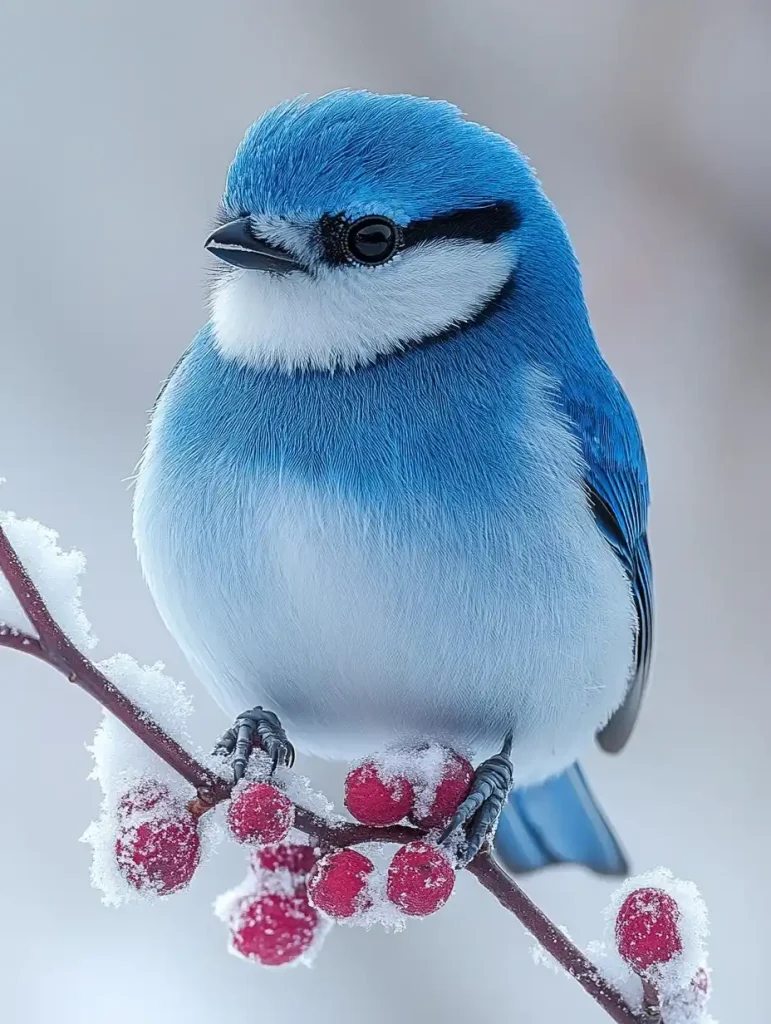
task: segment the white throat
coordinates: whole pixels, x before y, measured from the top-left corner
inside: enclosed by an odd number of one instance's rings
[[[405,250],[383,267],[370,268],[355,266],[319,266],[309,273],[295,272],[282,276],[256,271],[235,271],[224,275],[213,288],[211,310],[216,345],[224,355],[251,366],[318,369],[353,368],[471,319],[500,291],[513,269],[512,249],[502,242],[490,243],[461,239],[425,242]]]

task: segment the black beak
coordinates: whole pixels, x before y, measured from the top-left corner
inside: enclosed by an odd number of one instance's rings
[[[226,223],[213,232],[205,242],[205,248],[218,258],[237,267],[283,274],[303,268],[288,250],[258,238],[252,233],[250,217],[245,216],[236,220]]]

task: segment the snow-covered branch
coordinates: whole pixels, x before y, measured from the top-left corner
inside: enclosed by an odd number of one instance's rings
[[[455,867],[431,840],[436,834],[425,805],[415,817],[429,829],[398,824],[353,823],[333,814],[330,806],[283,768],[273,780],[257,756],[246,780],[236,787],[222,774],[223,762],[190,753],[178,724],[190,710],[186,694],[156,666],[144,669],[123,654],[96,666],[83,652],[95,643],[80,605],[81,555],[59,550],[54,532],[6,513],[0,519],[0,646],[36,656],[90,694],[129,732],[113,733],[112,719],[107,717],[94,744],[97,772],[106,794],[103,821],[86,833],[95,850],[94,879],[106,889],[117,874],[124,888],[164,895],[188,884],[199,862],[203,819],[227,801],[230,835],[254,848],[246,883],[218,901],[218,912],[231,926],[231,949],[259,962],[278,964],[303,958],[333,922],[401,924],[404,916],[430,914],[444,904],[454,885]],[[701,937],[706,929],[700,902],[686,886],[667,894],[667,875],[644,888],[628,882],[615,906],[609,943],[595,950],[596,965],[541,911],[484,850],[466,868],[532,934],[563,971],[575,978],[617,1024],[639,1024],[664,1019],[667,1024],[706,1024],[703,1008],[708,988]],[[114,764],[114,750],[127,740],[124,761],[141,761],[148,748],[159,761],[135,770]],[[400,849],[383,871],[376,865],[384,844],[399,844]],[[369,792],[360,767],[350,774],[366,801]],[[286,843],[292,828],[302,842]],[[276,948],[275,934],[283,935],[281,950]]]

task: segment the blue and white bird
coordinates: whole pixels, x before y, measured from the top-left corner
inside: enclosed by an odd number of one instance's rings
[[[341,90],[318,99],[289,101],[264,114],[247,132],[228,171],[218,227],[205,243],[223,267],[212,288],[209,319],[175,368],[156,404],[135,491],[135,535],[143,571],[163,619],[207,688],[236,724],[223,745],[242,756],[259,741],[281,761],[293,756],[286,735],[307,754],[353,760],[390,744],[428,738],[472,751],[481,763],[471,796],[456,817],[467,833],[466,858],[474,854],[500,817],[495,846],[504,863],[517,872],[560,861],[577,861],[606,874],[626,871],[625,858],[575,763],[594,736],[607,752],[623,748],[637,718],[650,662],[652,614],[651,570],[647,540],[648,480],[642,443],[631,405],[595,345],[575,256],[565,227],[518,148],[445,102]]]

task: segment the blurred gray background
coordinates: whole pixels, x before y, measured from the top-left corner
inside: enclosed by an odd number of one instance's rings
[[[0,346],[0,473],[9,478],[0,502],[51,525],[90,556],[85,599],[105,656],[118,649],[144,660],[162,659],[195,689],[199,738],[214,737],[224,721],[189,674],[142,584],[131,543],[129,477],[141,449],[147,415],[161,380],[202,321],[205,278],[203,244],[233,149],[249,123],[279,99],[346,85],[445,97],[516,141],[530,157],[573,233],[599,340],[637,407],[648,447],[653,489],[652,543],[657,574],[658,630],[654,684],[633,743],[621,758],[589,757],[590,776],[640,871],[663,864],[700,885],[713,917],[714,1012],[724,1023],[765,1019],[769,907],[769,544],[771,177],[771,14],[768,2],[703,0],[429,0],[131,1],[5,0],[0,13]],[[337,929],[313,970],[264,972],[226,955],[223,927],[209,912],[212,897],[242,878],[242,854],[229,848],[203,870],[190,891],[157,906],[107,910],[88,884],[89,850],[76,841],[99,805],[86,750],[100,713],[91,701],[44,667],[6,651],[1,660],[0,1018],[10,1024],[180,1024],[305,1018],[336,1024],[427,1021],[600,1022],[604,1015],[572,982],[533,965],[522,928],[467,877],[445,911],[397,936]],[[527,891],[581,943],[600,934],[600,912],[613,885],[568,868],[527,880]],[[334,796],[340,791],[336,769],[306,762],[303,767]]]

